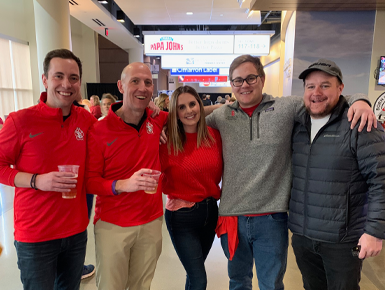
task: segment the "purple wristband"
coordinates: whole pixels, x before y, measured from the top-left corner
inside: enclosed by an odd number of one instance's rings
[[[118,180],[114,180],[111,187],[112,187],[112,191],[114,195],[119,195],[116,191],[115,189],[117,181]]]

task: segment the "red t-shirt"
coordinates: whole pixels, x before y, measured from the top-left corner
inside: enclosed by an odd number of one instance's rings
[[[160,170],[159,153],[159,143],[161,131],[167,119],[167,113],[161,111],[158,117],[150,118],[152,111],[146,109],[147,117],[139,131],[127,124],[114,113],[123,103],[112,104],[109,114],[99,122],[95,123],[88,136],[88,148],[86,182],[87,192],[97,195],[96,200],[94,224],[100,219],[122,227],[135,226],[150,222],[163,215],[162,190],[160,181],[157,194],[148,194],[143,191],[139,191],[128,193],[123,192],[119,195],[114,195],[111,187],[114,180],[120,180],[130,178],[138,169],[146,168]]]
[[[186,133],[186,142],[184,145],[184,151],[175,156],[173,152],[173,148],[171,148],[171,155],[168,154],[167,144],[162,144],[160,148],[160,157],[163,175],[163,193],[167,194],[170,199],[182,199],[186,201],[199,202],[209,197],[213,197],[219,200],[221,191],[219,185],[222,175],[223,168],[222,149],[222,143],[219,131],[208,127],[208,129],[215,141],[210,147],[203,146],[197,147],[197,133]]]
[[[86,151],[86,135],[92,124],[96,122],[95,118],[83,109],[72,105],[70,116],[63,122],[62,110],[58,108],[51,108],[46,105],[47,94],[42,92],[39,104],[10,114],[0,132],[0,182],[7,185],[14,186],[14,178],[18,172],[24,172],[42,174],[58,170],[58,165],[80,165],[77,186],[77,197],[73,199],[63,199],[60,192],[49,192],[25,188],[15,188],[14,213],[15,240],[22,242],[39,242],[63,238],[79,233],[85,230],[88,224],[88,220],[85,189],[83,185]],[[9,167],[14,164],[14,168]]]

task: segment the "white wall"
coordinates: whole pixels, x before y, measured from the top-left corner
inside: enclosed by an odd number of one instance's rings
[[[372,49],[371,64],[369,78],[369,82],[368,95],[370,100],[373,106],[378,97],[385,92],[385,87],[377,85],[377,81],[374,77],[374,72],[378,67],[380,56],[385,56],[385,36],[384,38],[385,33],[384,28],[385,30],[385,11],[376,11],[376,19],[374,29],[373,45]]]
[[[86,26],[75,18],[71,16],[71,29],[72,49],[73,53],[81,59],[82,63],[83,72],[82,79],[82,86],[81,91],[83,98],[86,98],[86,83],[96,83],[100,81],[99,65],[98,46],[97,42],[98,40],[97,33],[93,30]]]
[[[265,82],[263,92],[269,94],[273,96],[281,96],[279,93],[279,89],[281,85],[280,82],[280,66],[281,44],[281,40],[279,37],[275,37],[275,39],[271,42],[270,51],[269,55],[260,57],[261,61],[264,66],[265,76]]]
[[[293,70],[294,46],[295,38],[296,16],[296,11],[291,16],[287,29],[285,33],[285,54],[283,66],[283,82],[282,84],[283,88],[282,92],[283,96],[288,96],[292,94],[292,88]]]
[[[275,97],[280,95],[279,94],[279,80],[280,70],[279,72],[280,66],[280,62],[278,58],[277,60],[264,67],[265,75],[266,75],[265,82],[263,90],[263,92],[271,95]]]

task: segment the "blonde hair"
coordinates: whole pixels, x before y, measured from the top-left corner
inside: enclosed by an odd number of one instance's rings
[[[94,100],[94,106],[96,106],[100,105],[100,100],[98,96],[97,95],[93,95],[89,98],[91,99],[92,97]]]
[[[158,98],[157,103],[156,105],[162,110],[164,110],[166,108],[166,104],[165,103],[166,99],[169,99],[169,96],[167,94],[161,93],[163,94],[160,94]]]
[[[88,105],[86,106],[91,107],[91,104],[89,100],[87,99],[82,99],[80,103],[83,105]]]
[[[171,145],[173,148],[173,154],[177,156],[179,152],[185,151],[183,147],[186,141],[186,135],[184,130],[183,123],[178,119],[177,114],[177,105],[178,97],[182,94],[186,93],[190,94],[195,97],[200,107],[200,119],[197,124],[197,149],[201,146],[205,146],[210,147],[215,141],[208,130],[205,119],[204,107],[201,99],[195,89],[189,86],[183,86],[176,89],[172,95],[171,100],[169,106],[169,112],[167,124],[167,129],[168,135],[167,142],[168,154],[171,154]]]
[[[102,95],[102,99],[100,100],[106,99],[110,99],[113,103],[116,102],[116,98],[111,94],[109,93],[105,93]]]

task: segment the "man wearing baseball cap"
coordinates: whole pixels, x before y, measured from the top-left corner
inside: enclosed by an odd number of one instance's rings
[[[382,248],[382,241],[385,235],[385,133],[380,125],[369,133],[365,129],[360,133],[357,126],[351,131],[347,116],[349,107],[341,94],[344,87],[341,70],[333,61],[320,59],[305,70],[298,77],[304,81],[304,103],[306,108],[297,116],[292,135],[293,165],[293,179],[289,209],[289,228],[293,232],[292,243],[298,266],[302,274],[305,290],[326,289],[360,289],[359,285],[363,258],[377,256]]]

